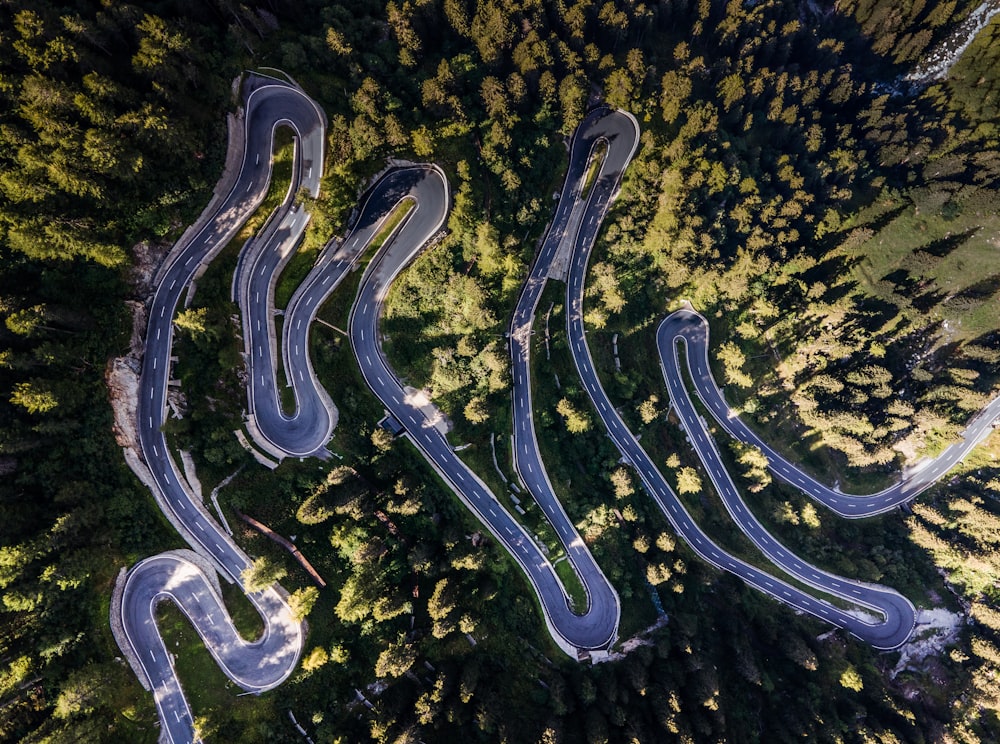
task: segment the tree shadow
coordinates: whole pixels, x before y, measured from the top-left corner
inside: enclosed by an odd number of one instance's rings
[[[907,201],[877,217],[870,222],[858,227],[867,228],[877,233],[886,227],[906,211],[912,207],[911,201]]]
[[[833,305],[857,289],[859,283],[855,280],[843,280],[834,286],[829,288],[823,295],[821,299],[825,303]]]
[[[894,303],[875,297],[867,297],[856,303],[856,310],[849,315],[846,322],[865,329],[870,333],[880,328],[899,313],[899,307]]]
[[[893,293],[899,295],[904,295],[911,294],[919,288],[919,281],[906,269],[900,268],[883,276],[880,281],[892,283],[893,287]]]
[[[977,226],[961,233],[946,236],[933,241],[923,246],[918,249],[939,258],[944,258],[970,240],[981,228]]]
[[[967,287],[954,296],[964,300],[984,300],[994,295],[1000,288],[1000,272],[979,281]]]
[[[800,278],[805,282],[810,285],[818,281],[829,283],[832,278],[836,279],[845,275],[862,260],[861,256],[834,255],[836,256],[828,256],[800,274]]]
[[[946,297],[945,293],[938,289],[934,289],[923,292],[909,300],[912,307],[922,313],[927,313],[934,307],[941,303]]]

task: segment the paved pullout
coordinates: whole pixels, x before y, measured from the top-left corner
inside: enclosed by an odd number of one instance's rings
[[[172,322],[182,295],[199,269],[223,248],[263,200],[269,187],[274,128],[289,125],[297,132],[296,158],[297,184],[316,192],[321,169],[325,127],[322,112],[297,87],[259,76],[251,76],[244,82],[244,154],[236,183],[203,228],[174,247],[152,301],[139,389],[138,424],[141,451],[153,479],[150,485],[162,509],[196,552],[212,562],[227,581],[240,583],[240,573],[250,565],[250,559],[215,522],[187,486],[170,453],[162,429],[171,361]],[[225,673],[247,691],[260,691],[279,685],[293,670],[301,652],[303,638],[300,623],[293,621],[282,592],[274,587],[249,596],[265,623],[263,638],[249,644],[241,640],[215,594],[212,582],[196,564],[175,556],[158,556],[137,564],[127,575],[122,601],[120,622],[130,657],[138,657],[149,688],[153,690],[162,728],[162,738],[172,742],[190,741],[195,736],[191,714],[175,676],[171,659],[163,650],[154,616],[156,603],[168,598],[186,612]]]
[[[665,352],[669,342],[684,342],[687,350],[687,366],[697,394],[712,416],[730,435],[743,442],[759,447],[767,457],[770,468],[775,475],[843,517],[860,518],[882,513],[912,499],[935,483],[990,434],[993,422],[1000,413],[1000,396],[994,399],[968,423],[961,440],[951,445],[935,458],[920,463],[904,472],[899,482],[881,491],[868,495],[852,495],[824,485],[789,461],[769,445],[731,410],[711,372],[708,358],[709,326],[705,318],[692,310],[684,309],[674,312],[663,321],[658,332],[665,375],[671,380],[680,380],[681,374],[676,355]]]
[[[728,510],[742,530],[773,563],[800,582],[881,614],[882,622],[866,613],[845,611],[726,553],[698,527],[664,478],[613,407],[601,385],[586,340],[583,313],[586,272],[592,248],[621,174],[606,168],[615,151],[615,140],[610,137],[604,165],[586,198],[583,215],[573,221],[576,233],[567,237],[574,242],[567,285],[567,329],[571,353],[581,379],[595,409],[622,456],[634,466],[646,488],[682,538],[707,562],[742,577],[747,583],[800,610],[841,627],[880,649],[894,648],[905,642],[912,631],[916,611],[907,599],[891,589],[850,580],[827,573],[800,560],[776,542],[746,508],[688,399],[681,394],[682,381],[668,379],[668,388],[690,436]],[[632,117],[617,111],[617,136],[633,141],[638,140],[638,125]],[[661,356],[666,355],[661,342]]]

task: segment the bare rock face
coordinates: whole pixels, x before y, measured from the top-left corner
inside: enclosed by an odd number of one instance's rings
[[[146,305],[142,302],[128,299],[125,303],[132,316],[132,329],[128,352],[123,356],[110,359],[105,371],[105,380],[113,413],[113,431],[116,441],[125,451],[125,458],[130,467],[145,484],[149,476],[144,465],[139,441],[137,421],[139,378],[141,370],[141,361],[144,350],[144,336],[147,323]],[[149,271],[149,282],[156,270],[155,264]],[[142,290],[136,285],[137,292]]]
[[[144,348],[144,335],[147,322],[146,308],[143,303],[128,299],[125,303],[132,315],[132,329],[128,354],[110,360],[105,372],[105,380],[109,393],[109,398],[114,414],[114,432],[116,443],[139,457],[140,453],[137,424],[139,376],[141,369],[141,359]]]
[[[114,415],[113,429],[116,441],[123,448],[133,450],[136,455],[140,454],[138,431],[136,421],[138,401],[139,374],[130,364],[130,356],[113,358],[109,363],[106,371],[105,378]]]
[[[141,369],[141,358],[144,352],[144,336],[147,325],[147,316],[146,307],[143,303],[128,299],[125,303],[132,316],[132,329],[129,346],[129,351],[126,357],[128,365],[138,373]]]
[[[128,281],[134,291],[134,296],[138,298],[149,298],[155,290],[155,278],[160,267],[171,249],[171,243],[155,243],[144,241],[132,247],[133,260],[129,272]]]

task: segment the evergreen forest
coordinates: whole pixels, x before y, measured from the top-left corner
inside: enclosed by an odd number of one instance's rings
[[[118,570],[183,542],[124,462],[107,389],[114,361],[137,343],[156,265],[209,201],[227,153],[226,115],[238,106],[238,79],[245,70],[288,73],[327,113],[326,171],[305,240],[278,283],[275,301],[282,307],[328,240],[343,233],[363,188],[393,158],[440,164],[454,193],[447,235],[396,280],[382,320],[387,356],[407,383],[426,390],[452,421],[451,441],[488,485],[506,494],[497,472],[510,456],[510,362],[502,336],[563,182],[569,134],[601,102],[636,115],[642,140],[597,244],[588,275],[586,319],[593,358],[612,400],[714,541],[749,560],[754,548],[733,526],[672,414],[654,351],[657,323],[687,299],[711,322],[713,370],[730,403],[780,451],[844,492],[874,492],[894,482],[900,470],[945,449],[1000,387],[1000,15],[986,25],[943,78],[912,76],[981,3],[976,0],[134,0],[4,0],[0,19],[0,741],[39,742],[156,742],[157,712],[114,643],[107,617]],[[284,685],[261,696],[238,696],[179,609],[164,603],[157,616],[205,742],[302,742],[357,742],[985,742],[1000,739],[1000,435],[994,435],[916,502],[869,520],[841,520],[770,476],[758,451],[717,440],[754,512],[792,551],[830,571],[894,587],[931,616],[951,618],[950,634],[919,628],[911,648],[883,654],[701,562],[676,535],[605,435],[575,372],[565,336],[565,286],[554,281],[540,302],[534,359],[536,425],[554,490],[622,600],[621,658],[594,666],[569,659],[551,641],[525,576],[410,445],[375,426],[384,411],[365,386],[343,334],[359,275],[335,292],[311,333],[313,367],[341,412],[329,462],[289,458],[271,472],[255,462],[234,437],[246,405],[230,280],[245,233],[219,254],[176,324],[174,351],[183,397],[166,433],[172,445],[191,454],[206,490],[214,489],[262,584],[280,579],[309,632],[300,667]],[[326,582],[322,589],[289,553],[241,518],[245,515],[290,538]],[[237,626],[252,638],[262,622],[238,589],[224,595]],[[558,542],[536,507],[521,518],[560,558]],[[291,148],[279,138],[274,174],[278,191]]]

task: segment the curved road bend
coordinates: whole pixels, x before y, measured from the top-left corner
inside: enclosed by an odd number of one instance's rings
[[[319,309],[347,275],[380,231],[385,220],[401,200],[416,198],[409,193],[413,183],[427,171],[424,166],[393,171],[380,178],[369,191],[355,223],[343,242],[327,245],[309,273],[296,289],[284,312],[280,350],[285,380],[278,380],[276,368],[273,292],[275,281],[283,265],[300,240],[308,216],[291,212],[283,223],[287,228],[283,235],[280,230],[244,269],[246,291],[241,294],[247,308],[243,311],[250,393],[258,431],[283,454],[291,456],[327,456],[325,447],[336,425],[337,410],[325,389],[315,378],[309,351],[309,331]],[[282,383],[293,388],[296,410],[290,417],[281,408],[279,387]],[[425,205],[424,215],[432,208]]]
[[[528,533],[503,508],[489,489],[455,453],[445,437],[427,419],[421,410],[406,399],[401,384],[384,357],[378,337],[378,328],[384,301],[392,281],[442,227],[450,205],[447,182],[442,172],[434,166],[424,166],[390,173],[387,177],[399,178],[401,192],[393,199],[371,199],[364,208],[378,214],[387,214],[405,193],[416,203],[393,238],[385,243],[366,269],[350,316],[349,332],[353,349],[366,382],[392,415],[405,427],[407,435],[442,478],[515,559],[526,573],[540,600],[545,620],[553,639],[568,654],[575,657],[583,650],[605,648],[613,641],[618,621],[617,607],[593,601],[587,614],[577,616],[569,608],[565,592],[552,566]]]
[[[263,635],[254,642],[248,642],[239,635],[215,587],[196,564],[174,554],[166,553],[144,559],[128,572],[123,595],[122,615],[129,618],[128,637],[152,689],[161,722],[161,737],[170,742],[188,742],[194,739],[193,717],[173,667],[171,655],[165,646],[156,623],[156,607],[162,601],[171,601],[178,606],[195,628],[204,643],[226,675],[247,692],[264,692],[282,683],[297,663],[301,650],[301,633],[287,606],[264,593],[250,596],[259,612],[268,619]]]
[[[741,528],[773,563],[801,582],[848,601],[874,610],[883,616],[884,621],[871,623],[807,593],[726,553],[697,526],[671,488],[615,410],[602,387],[587,344],[583,319],[584,294],[587,265],[600,227],[617,186],[617,176],[602,171],[587,201],[584,214],[572,239],[574,248],[567,285],[567,326],[571,352],[580,377],[596,411],[620,452],[636,469],[647,491],[651,494],[675,529],[703,559],[721,569],[735,574],[751,585],[787,604],[847,630],[877,648],[894,648],[905,642],[911,634],[915,618],[915,610],[909,601],[891,589],[848,580],[822,571],[800,560],[777,543],[745,508],[727,472],[718,461],[718,453],[707,444],[693,440],[730,512]],[[622,113],[620,127],[634,127],[631,139],[638,140],[638,123]]]
[[[295,120],[278,122],[291,126],[297,136],[296,145],[306,151],[305,157],[296,158],[292,181],[285,200],[268,220],[264,228],[245,245],[234,273],[234,299],[239,304],[243,330],[244,354],[248,372],[247,385],[249,415],[253,423],[251,431],[266,440],[268,451],[278,457],[316,455],[322,457],[326,455],[323,445],[328,441],[336,424],[337,409],[325,391],[311,382],[312,369],[306,353],[306,369],[298,369],[297,384],[293,384],[297,409],[290,417],[283,413],[276,373],[277,337],[275,327],[274,290],[281,271],[292,256],[303,238],[310,216],[301,206],[295,205],[293,197],[304,187],[314,198],[318,195],[323,168],[323,145],[322,128],[326,119],[316,106],[318,116],[323,117],[318,141],[311,137],[305,142]],[[294,380],[287,355],[287,334],[282,334],[282,356],[287,382]],[[310,382],[306,383],[305,373],[310,374]],[[293,318],[286,312],[286,323]],[[309,157],[314,148],[317,157]],[[308,327],[314,313],[307,318]]]
[[[532,409],[530,352],[532,327],[537,306],[560,247],[572,238],[573,226],[579,223],[582,211],[591,203],[610,204],[615,189],[637,146],[638,131],[623,113],[601,108],[590,113],[575,130],[571,143],[568,167],[556,213],[517,302],[508,334],[512,364],[513,457],[514,467],[523,485],[531,494],[566,548],[568,558],[585,588],[588,602],[588,611],[602,616],[604,625],[615,629],[607,645],[614,641],[620,619],[620,600],[614,589],[595,561],[554,492],[539,450]],[[584,201],[582,191],[594,148],[603,141],[608,147],[594,183]]]
[[[139,391],[138,424],[141,450],[160,494],[157,502],[171,513],[172,522],[180,528],[184,539],[214,561],[226,579],[240,583],[240,574],[251,562],[188,491],[170,454],[162,428],[165,416],[174,316],[181,296],[200,267],[226,245],[266,196],[270,179],[274,128],[284,123],[298,132],[296,155],[302,185],[314,192],[318,189],[324,142],[324,117],[313,101],[291,85],[253,75],[245,83],[245,147],[242,165],[235,184],[205,227],[176,247],[151,304]],[[208,589],[210,582],[193,564],[170,571],[145,568],[164,564],[155,562],[137,564],[127,577],[121,619],[127,640],[141,661],[154,694],[165,737],[176,743],[193,739],[193,724],[169,658],[148,646],[152,634],[158,636],[149,603],[136,602],[135,596],[147,596],[152,604],[169,597],[184,609],[200,607],[194,593]],[[251,663],[246,673],[222,665],[223,671],[244,688],[256,691],[276,686],[292,672],[302,648],[302,632],[276,587],[250,596],[265,622],[264,638],[246,648],[286,650],[273,659],[278,665]],[[190,614],[197,630],[207,640],[215,637],[206,627],[213,621]],[[221,647],[212,650],[218,660],[228,659]],[[184,582],[176,582],[178,572],[186,574]],[[192,571],[202,577],[199,583]]]
[[[673,380],[680,380],[681,376],[676,355],[668,352],[667,343],[683,340],[687,348],[687,364],[697,395],[719,424],[733,437],[745,443],[759,447],[767,457],[770,469],[778,477],[811,497],[842,517],[861,518],[885,512],[912,499],[935,483],[990,434],[993,422],[1000,413],[1000,396],[994,399],[968,423],[961,440],[951,445],[938,456],[904,472],[899,482],[879,492],[868,495],[852,495],[824,485],[792,463],[769,445],[729,407],[711,372],[708,356],[709,326],[705,317],[691,310],[683,309],[670,314],[662,323],[659,330],[661,363],[670,388]]]

